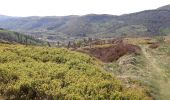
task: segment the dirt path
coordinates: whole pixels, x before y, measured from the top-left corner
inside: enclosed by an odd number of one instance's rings
[[[148,65],[148,71],[150,71],[152,77],[152,81],[153,80],[155,84],[158,84],[158,87],[157,87],[159,90],[160,94],[160,98],[157,99],[159,100],[170,100],[170,78],[169,80],[166,74],[165,75],[165,71],[162,66],[162,69],[158,62],[156,58],[152,56],[152,54],[148,51],[148,47],[147,46],[143,46],[145,47],[142,47],[142,51],[144,55],[146,58]]]
[[[147,60],[149,65],[151,65],[147,67],[151,67],[154,69],[151,71],[155,71],[159,73],[159,74],[156,75],[158,75],[161,73],[162,74],[162,70],[158,64],[155,58],[149,53],[148,48],[149,47],[143,47],[142,49],[143,53]],[[164,73],[163,72],[163,74],[164,74]],[[163,75],[161,75],[161,76],[162,76]]]

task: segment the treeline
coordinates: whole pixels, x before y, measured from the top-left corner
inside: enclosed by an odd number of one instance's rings
[[[28,35],[20,34],[21,33],[11,31],[5,30],[1,28],[0,29],[0,38],[1,42],[2,40],[7,42],[14,43],[18,43],[27,45],[34,44],[43,44],[43,41],[36,39],[33,37]]]
[[[88,38],[83,40],[73,41],[72,42],[70,41],[68,42],[67,47],[68,48],[74,48],[74,49],[82,47],[90,47],[91,48],[96,45],[100,45],[111,44],[119,43],[123,42],[123,39],[121,38],[114,39],[116,38],[108,39],[98,39]]]

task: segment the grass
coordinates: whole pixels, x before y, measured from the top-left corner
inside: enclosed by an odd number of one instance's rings
[[[106,65],[109,69],[113,70],[113,73],[117,75],[128,76],[139,76],[139,74],[141,74],[140,76],[144,76],[148,74],[144,73],[143,74],[143,69],[147,69],[145,67],[145,60],[142,55],[136,55],[138,56],[132,55],[126,55],[124,56],[117,61],[115,62],[109,63],[111,64],[106,64]]]
[[[147,49],[149,50],[145,52],[148,54],[143,53],[140,55],[135,56],[133,55],[126,55],[119,59],[118,61],[110,63],[105,65],[105,69],[110,72],[114,73],[117,77],[124,80],[125,81],[127,81],[127,78],[138,81],[142,86],[146,86],[149,87],[150,92],[153,97],[157,100],[168,100],[170,92],[169,93],[170,82],[169,77],[170,79],[170,69],[169,65],[170,65],[169,59],[170,61],[170,56],[169,51],[170,53],[170,47],[169,45],[165,43],[166,44],[161,44],[159,48],[155,49]],[[144,53],[148,45],[145,44],[141,45],[142,50]]]
[[[163,100],[168,100],[170,97],[170,93],[169,91],[170,87],[169,89],[170,85],[170,66],[169,68],[170,62],[169,63],[170,57],[170,47],[168,43],[162,43],[164,44],[160,45],[160,47],[154,50],[152,50],[152,54],[157,60],[158,65],[159,65],[162,70],[162,71],[163,72],[158,74],[161,75],[162,79],[161,79],[159,79],[163,81],[159,84],[160,86],[161,92],[160,90],[161,96],[160,98]],[[160,76],[158,77],[160,78]]]

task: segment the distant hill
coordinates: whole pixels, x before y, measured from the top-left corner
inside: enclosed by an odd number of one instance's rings
[[[0,15],[0,21],[5,20],[9,18],[10,18],[10,17],[2,15]]]
[[[158,10],[170,10],[170,5],[165,5],[165,6],[158,8]]]
[[[57,16],[45,17],[36,17],[38,16],[30,17],[22,17],[8,18],[4,20],[0,20],[0,27],[7,29],[12,30],[19,32],[23,32],[29,34],[31,34],[36,37],[49,40],[50,41],[64,41],[73,40],[85,37],[99,38],[110,37],[126,37],[149,36],[153,36],[163,34],[165,35],[170,34],[170,10],[167,10],[169,6],[165,6],[154,10],[148,10],[140,12],[118,16],[102,14],[102,15],[91,14],[82,16],[65,16],[61,17]]]
[[[21,34],[17,32],[5,30],[2,28],[0,28],[0,42],[13,43],[28,44],[34,44],[38,45],[39,44],[43,44],[43,41],[41,41],[37,39],[34,38],[34,37],[27,35]]]

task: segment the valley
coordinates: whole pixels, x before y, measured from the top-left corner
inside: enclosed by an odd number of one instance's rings
[[[166,5],[158,8],[127,14],[120,15],[102,14],[71,15],[65,16],[37,16],[19,17],[0,15],[0,100],[169,100],[170,98],[170,20],[170,5]]]
[[[89,14],[81,16],[77,15],[63,16],[47,16],[41,17],[37,16],[29,17],[20,17],[4,16],[3,14],[1,18],[0,16],[0,28],[3,28],[9,30],[16,31],[21,33],[28,34],[40,39],[51,42],[57,42],[59,41],[64,43],[68,43],[68,41],[73,41],[89,37],[92,38],[97,38],[128,37],[141,37],[152,36],[165,35],[169,35],[170,29],[170,9],[168,9],[170,5],[168,5],[164,7],[164,6],[157,9],[148,10],[134,13],[120,15],[120,16],[115,15],[101,14]]]

